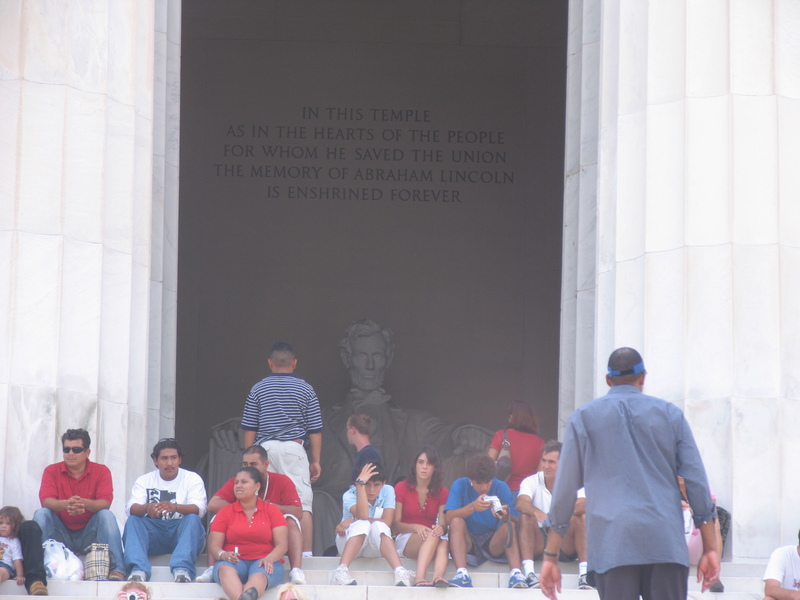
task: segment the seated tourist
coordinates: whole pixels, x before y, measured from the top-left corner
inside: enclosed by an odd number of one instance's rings
[[[445,508],[445,515],[449,529],[450,551],[457,569],[456,577],[449,582],[460,587],[473,587],[466,565],[477,567],[488,559],[495,562],[506,563],[511,567],[508,588],[529,588],[520,570],[520,554],[516,532],[512,532],[512,543],[506,548],[509,527],[516,528],[515,521],[519,515],[513,507],[513,496],[507,484],[495,478],[496,468],[495,462],[488,454],[471,457],[466,466],[467,476],[456,480],[453,484]]]
[[[371,444],[370,435],[370,431],[372,424],[372,419],[368,414],[362,413],[357,413],[350,416],[347,421],[347,441],[356,448],[353,467],[349,484],[353,485],[360,472],[367,463],[382,464],[380,456],[376,448]]]
[[[230,600],[255,600],[269,588],[279,585],[284,580],[284,568],[281,560],[288,548],[288,538],[287,523],[280,509],[275,505],[261,498],[262,473],[254,467],[243,467],[234,477],[234,492],[236,501],[221,508],[211,524],[208,539],[208,555],[216,557],[213,575],[215,581],[220,584]]]
[[[386,484],[380,465],[368,463],[363,468],[355,482],[355,486],[343,493],[343,519],[336,528],[336,545],[341,558],[339,565],[332,573],[331,582],[337,585],[355,585],[357,581],[350,575],[349,566],[354,558],[361,557],[374,557],[383,556],[394,570],[395,585],[411,586],[411,573],[403,567],[391,535],[390,527],[394,519],[395,505],[395,496],[393,486]]]
[[[68,429],[61,438],[64,461],[47,466],[44,471],[39,492],[39,496],[42,507],[34,513],[34,519],[41,529],[42,535],[41,543],[50,538],[61,542],[76,554],[83,554],[87,547],[96,542],[109,545],[109,580],[120,581],[125,580],[123,551],[118,522],[110,509],[113,498],[113,485],[110,470],[106,466],[89,460],[91,438],[85,429]]]
[[[267,451],[261,445],[252,445],[243,452],[242,466],[256,468],[261,474],[260,498],[273,504],[279,508],[286,519],[288,530],[288,555],[291,568],[290,579],[292,583],[301,585],[307,583],[302,568],[302,535],[299,522],[302,517],[302,504],[293,482],[288,476],[268,471],[269,463]],[[208,504],[208,513],[215,514],[222,508],[236,501],[233,477],[213,495]],[[211,582],[215,556],[209,552],[208,557],[208,570],[195,579],[199,582]]]
[[[685,481],[683,477],[679,476],[677,478],[682,498],[681,502],[684,514],[685,531],[689,553],[689,560],[691,565],[697,565],[703,553],[703,548],[701,534],[700,530],[695,525],[692,517],[693,513],[689,504],[685,485]],[[714,521],[715,537],[717,541],[717,550],[720,557],[722,556],[724,539],[721,532],[721,524],[723,519],[723,515],[727,515],[727,511],[716,505],[716,497],[710,489],[711,497],[716,509],[718,518]],[[724,592],[724,585],[719,579],[708,588],[710,592]]]
[[[395,486],[396,504],[393,529],[397,533],[395,543],[400,556],[418,560],[414,585],[425,587],[429,586],[446,587],[450,585],[443,577],[449,560],[449,547],[446,532],[444,508],[448,495],[448,490],[443,484],[442,462],[438,452],[433,446],[423,446],[412,464],[408,477]],[[426,578],[427,569],[432,559],[434,560],[433,581],[429,582]]]
[[[772,553],[768,562],[763,579],[765,583],[765,600],[800,600],[800,545],[789,545],[777,548]],[[800,531],[797,539],[800,543]]]
[[[523,568],[528,586],[532,588],[539,588],[540,584],[534,568],[534,558],[541,558],[546,542],[546,535],[543,524],[551,507],[552,491],[556,476],[562,443],[551,439],[544,446],[538,472],[524,479],[521,484],[515,508],[520,512],[520,549]],[[574,510],[567,533],[562,541],[559,558],[566,561],[579,560],[579,576],[578,589],[595,589],[587,582],[587,553],[586,544],[585,495],[582,488],[577,494]]]
[[[148,581],[151,574],[149,556],[159,554],[170,554],[170,569],[176,582],[189,582],[195,575],[195,560],[205,544],[205,531],[201,520],[206,511],[206,495],[204,483],[198,474],[180,468],[183,454],[179,443],[173,438],[165,438],[155,444],[151,456],[157,469],[139,477],[135,482],[125,509],[129,517],[124,528],[125,562],[131,581]]]

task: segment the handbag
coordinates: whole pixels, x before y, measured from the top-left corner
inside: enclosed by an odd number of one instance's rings
[[[100,543],[91,543],[84,551],[85,554],[83,559],[84,575],[84,580],[101,581],[107,580],[110,568],[109,548],[108,544]]]
[[[62,543],[52,539],[48,539],[42,544],[44,552],[44,563],[46,574],[48,579],[57,580],[67,580],[80,581],[83,577],[83,563],[73,552]]]
[[[503,437],[502,448],[496,461],[496,478],[502,481],[507,481],[511,474],[511,453],[507,430],[503,430]]]

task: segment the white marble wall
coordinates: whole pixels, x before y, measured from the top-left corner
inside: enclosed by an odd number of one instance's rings
[[[38,504],[38,487],[43,467],[61,458],[59,435],[67,428],[84,427],[93,435],[92,457],[112,468],[117,499],[112,507],[120,515],[133,478],[150,466],[147,448],[160,436],[173,433],[177,204],[179,34],[180,0],[49,2],[42,0],[10,0],[0,3],[0,185],[0,440],[0,504],[18,504],[29,518]]]
[[[800,419],[800,288],[800,173],[800,52],[795,32],[800,31],[800,4],[791,0],[570,0],[562,342],[560,406],[562,424],[573,408],[605,392],[604,371],[609,351],[624,344],[642,350],[649,373],[646,390],[682,406],[697,436],[718,502],[733,511],[732,548],[734,558],[766,558],[775,546],[793,543],[800,527],[800,488],[793,445]]]

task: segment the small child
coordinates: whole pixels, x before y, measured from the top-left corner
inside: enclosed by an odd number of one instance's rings
[[[336,545],[341,557],[340,563],[331,576],[332,584],[355,586],[356,582],[349,572],[349,564],[357,557],[377,557],[382,555],[394,570],[395,585],[410,586],[414,574],[403,567],[392,538],[390,526],[393,522],[396,502],[394,490],[391,485],[386,484],[386,476],[382,474],[380,465],[369,463],[364,466],[355,482],[355,486],[343,494],[343,519],[336,529]]]
[[[134,581],[130,581],[125,584],[122,587],[115,598],[115,600],[152,600],[152,596],[149,587],[142,582]]]
[[[0,509],[0,583],[14,577],[17,585],[22,586],[25,580],[23,570],[21,546],[18,537],[19,529],[24,520],[19,508],[12,506],[7,506]]]

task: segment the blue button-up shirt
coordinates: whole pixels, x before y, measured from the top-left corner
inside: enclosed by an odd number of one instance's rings
[[[688,499],[697,525],[714,519],[715,513],[703,464],[690,428],[680,409],[666,401],[645,395],[634,385],[613,386],[606,396],[596,399],[577,409],[570,418],[564,436],[548,522],[563,537],[569,526],[577,490],[585,486],[586,497],[587,549],[589,568],[601,574],[616,566],[661,563],[689,564],[677,475],[685,478]]]

